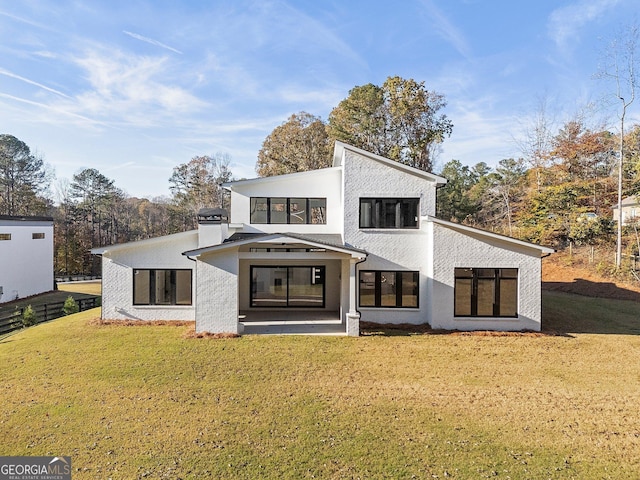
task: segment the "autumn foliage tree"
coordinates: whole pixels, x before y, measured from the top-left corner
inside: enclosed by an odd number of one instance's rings
[[[331,166],[332,152],[331,146],[324,123],[321,119],[306,112],[301,112],[290,116],[288,120],[276,128],[266,137],[258,154],[258,160],[256,166],[256,171],[260,177],[272,176],[311,170]]]
[[[444,96],[437,92],[428,90],[423,83],[395,76],[388,77],[381,87],[370,84],[353,88],[348,95],[329,115],[328,130],[330,137],[416,168],[428,171],[432,170],[435,153],[440,144],[452,133],[453,123],[439,111],[447,105]]]

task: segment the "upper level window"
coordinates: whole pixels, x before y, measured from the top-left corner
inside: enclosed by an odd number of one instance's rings
[[[454,309],[454,316],[477,317],[517,317],[518,268],[504,268],[500,269],[490,268],[455,268]]]
[[[360,228],[418,228],[418,214],[419,198],[360,198]]]
[[[32,239],[44,239],[45,237],[45,233],[32,233]]]
[[[252,197],[250,200],[250,222],[253,224],[326,224],[326,198],[297,198],[275,197]]]
[[[0,241],[7,240],[11,240],[11,233],[0,233]]]

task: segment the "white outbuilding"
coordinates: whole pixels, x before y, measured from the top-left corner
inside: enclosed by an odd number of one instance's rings
[[[53,255],[54,249],[53,218],[49,217],[25,216],[11,216],[1,215],[0,220],[0,303],[6,302],[53,290],[54,286],[54,278]]]

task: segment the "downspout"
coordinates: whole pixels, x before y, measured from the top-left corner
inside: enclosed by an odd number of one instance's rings
[[[359,301],[358,303],[359,294],[359,282],[357,278],[356,279],[356,306],[355,310],[358,315],[360,319],[361,317],[361,313],[359,309],[357,308]],[[367,257],[364,257],[363,259],[355,263],[355,268],[356,274],[358,274],[358,270],[357,266],[367,260]]]

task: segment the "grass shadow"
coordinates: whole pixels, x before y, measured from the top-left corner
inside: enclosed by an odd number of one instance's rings
[[[553,331],[563,334],[577,333],[598,334],[640,335],[640,302],[629,300],[607,298],[589,297],[573,293],[566,293],[562,291],[542,291],[542,326],[544,331]]]

